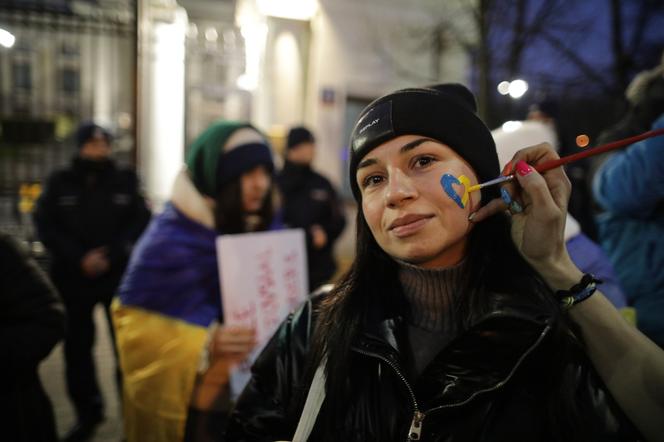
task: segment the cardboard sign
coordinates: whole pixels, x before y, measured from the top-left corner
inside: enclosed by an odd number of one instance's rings
[[[240,393],[250,376],[249,369],[255,358],[280,324],[290,312],[305,300],[308,290],[308,280],[304,232],[300,229],[230,235],[222,235],[217,238],[217,248],[224,318],[224,323],[228,325],[255,327],[258,344],[256,349],[245,363],[238,367],[231,377],[231,390],[234,397]]]

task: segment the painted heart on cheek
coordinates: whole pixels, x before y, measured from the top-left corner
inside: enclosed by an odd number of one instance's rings
[[[460,175],[458,178],[450,174],[445,174],[440,178],[440,183],[446,193],[462,210],[468,202],[469,198],[469,194],[468,190],[470,186],[470,181],[468,177],[464,175]],[[454,185],[462,186],[462,196],[459,196],[459,192],[455,189]]]

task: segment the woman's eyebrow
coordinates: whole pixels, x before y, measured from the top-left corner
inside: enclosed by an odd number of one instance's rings
[[[399,154],[403,154],[417,147],[423,143],[429,141],[436,141],[429,138],[419,138],[412,141],[402,146],[399,151]],[[369,158],[360,162],[357,167],[357,170],[378,163],[374,158]]]
[[[362,161],[358,164],[357,169],[358,170],[362,168],[370,166],[377,163],[377,162],[374,158],[370,158]]]
[[[401,147],[399,151],[400,154],[403,154],[417,147],[421,144],[428,141],[435,141],[435,140],[428,138],[419,138],[406,144]]]

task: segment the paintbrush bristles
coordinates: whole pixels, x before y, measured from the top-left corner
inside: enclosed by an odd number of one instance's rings
[[[501,183],[507,181],[511,180],[515,177],[513,175],[510,175],[506,176],[501,176],[492,180],[488,181],[484,183],[478,184],[471,186],[468,188],[468,192],[472,192],[488,186]]]

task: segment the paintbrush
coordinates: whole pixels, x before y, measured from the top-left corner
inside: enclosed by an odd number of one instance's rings
[[[576,161],[612,150],[622,148],[641,140],[661,135],[664,135],[664,129],[656,129],[631,137],[591,148],[578,153],[572,154],[555,160],[551,160],[537,165],[533,168],[540,173]],[[502,176],[483,183],[470,186],[467,191],[472,192],[490,186],[515,179],[514,173],[506,176]]]

